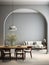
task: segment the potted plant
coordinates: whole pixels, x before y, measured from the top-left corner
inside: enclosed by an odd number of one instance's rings
[[[7,37],[7,41],[9,41],[12,47],[13,44],[16,40],[16,35],[14,34],[8,34]]]

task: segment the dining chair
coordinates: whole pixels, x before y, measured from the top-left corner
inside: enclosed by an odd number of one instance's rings
[[[15,49],[16,59],[16,60],[19,59],[23,59],[24,61],[25,57],[25,51],[24,53],[23,49]]]
[[[30,46],[28,46],[26,50],[25,48],[24,51],[26,53],[30,53],[31,59],[32,57],[32,47]],[[25,54],[25,55],[26,55],[27,54]]]
[[[11,60],[11,53],[10,49],[3,49],[2,52],[2,59],[5,60],[7,58]]]

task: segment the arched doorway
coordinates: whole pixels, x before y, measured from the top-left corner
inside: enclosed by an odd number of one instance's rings
[[[9,25],[11,25],[12,22],[12,20],[9,19],[12,18],[13,15],[15,19],[13,21],[15,21],[15,24],[17,24],[16,26],[17,26],[17,27],[19,30],[17,31],[18,39],[19,39],[19,41],[25,41],[25,40],[33,40],[33,41],[43,41],[44,39],[46,39],[46,43],[47,43],[47,22],[44,16],[39,12],[35,10],[32,10],[32,9],[17,9],[13,11],[8,14],[7,17],[5,18],[5,21],[4,21],[3,44],[5,42],[5,38],[6,38],[7,32],[9,33],[8,31],[8,27]],[[11,21],[11,23],[9,24],[9,21]],[[17,19],[15,17],[17,15]],[[32,19],[32,16],[33,16],[33,19]],[[8,26],[7,23],[9,24]],[[16,21],[18,21],[17,23]],[[41,31],[39,32],[39,30]],[[21,23],[20,23],[21,20]],[[28,17],[30,17],[28,18]],[[22,18],[20,19],[20,18]],[[24,18],[26,18],[24,19]],[[32,21],[34,21],[32,22]],[[41,23],[41,22],[43,22]],[[25,24],[25,23],[27,23]],[[30,23],[32,23],[30,24]],[[39,29],[39,28],[41,28]],[[19,32],[21,32],[19,33]],[[41,18],[40,18],[41,17]],[[19,18],[19,19],[18,19]],[[18,19],[18,20],[17,19]],[[23,22],[24,21],[24,22]],[[26,22],[25,22],[26,21]],[[24,23],[25,22],[25,23]],[[28,22],[29,22],[29,23]],[[39,23],[40,22],[40,23]],[[38,23],[38,24],[37,24]],[[27,25],[26,24],[27,24]],[[25,33],[24,33],[25,32]],[[21,37],[21,38],[20,37]]]

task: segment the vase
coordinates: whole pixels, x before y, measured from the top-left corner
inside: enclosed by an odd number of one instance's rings
[[[11,40],[11,46],[13,46],[13,42]]]

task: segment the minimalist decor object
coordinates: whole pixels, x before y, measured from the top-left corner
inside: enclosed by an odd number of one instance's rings
[[[12,31],[16,31],[17,29],[17,28],[14,23],[14,15],[12,15],[12,25],[9,26],[9,30]],[[14,1],[12,1],[12,11],[14,8]]]
[[[46,41],[45,37],[43,41],[46,42]]]
[[[10,27],[9,25],[9,30],[12,31],[16,31],[17,29],[17,27],[13,25],[11,25]]]
[[[16,35],[14,34],[8,34],[7,37],[7,41],[9,41],[12,47],[14,44],[13,44],[16,40]]]
[[[47,49],[47,41],[45,37],[43,40],[43,44],[46,49]]]

